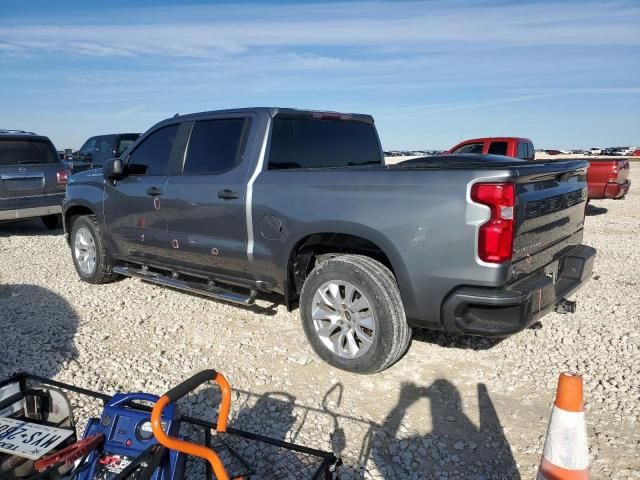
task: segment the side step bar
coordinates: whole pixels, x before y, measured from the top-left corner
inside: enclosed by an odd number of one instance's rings
[[[257,290],[251,290],[248,296],[238,293],[216,286],[198,283],[171,277],[147,270],[121,266],[114,266],[113,271],[118,274],[141,279],[158,285],[165,286],[202,295],[216,299],[244,305],[252,305],[255,301],[257,294]]]

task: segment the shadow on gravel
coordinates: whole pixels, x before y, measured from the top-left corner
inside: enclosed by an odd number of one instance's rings
[[[608,209],[604,207],[598,207],[590,203],[589,203],[586,208],[585,215],[588,216],[596,216],[604,214],[608,213]]]
[[[372,427],[363,448],[362,464],[372,459],[385,479],[407,478],[435,478],[448,477],[482,479],[489,478],[520,479],[516,463],[485,384],[477,384],[480,421],[478,427],[463,413],[461,396],[456,387],[447,380],[439,379],[427,388],[411,383],[404,384],[399,393],[398,403],[389,413],[381,425]],[[427,399],[430,405],[432,426],[431,432],[425,435],[403,433],[402,423],[408,409],[423,399]]]
[[[78,326],[78,318],[73,308],[60,296],[42,287],[25,284],[5,284],[0,276],[0,351],[2,356],[0,362],[0,379],[20,371],[24,371],[51,378],[58,373],[64,364],[78,355],[73,340]]]
[[[420,329],[415,329],[411,341],[418,341],[435,344],[444,347],[463,349],[482,350],[486,350],[492,348],[502,342],[506,338],[457,335],[434,330]]]
[[[45,227],[41,220],[36,218],[37,219],[30,219],[18,221],[6,222],[0,222],[0,237],[19,236],[44,236],[59,235],[63,234],[63,228],[50,230]]]

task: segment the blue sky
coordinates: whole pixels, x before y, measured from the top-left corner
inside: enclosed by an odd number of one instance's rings
[[[272,2],[260,1],[239,3],[146,1],[37,1],[4,2],[0,11],[0,127],[30,129],[50,136],[58,148],[77,148],[90,135],[120,131],[143,131],[161,119],[179,113],[245,106],[287,106],[374,114],[384,148],[448,148],[463,138],[491,135],[529,136],[538,147],[559,148],[628,145],[640,145],[640,2],[633,0],[600,2],[434,1]]]

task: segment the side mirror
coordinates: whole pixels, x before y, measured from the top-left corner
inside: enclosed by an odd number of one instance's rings
[[[125,173],[124,170],[124,166],[120,158],[113,158],[105,161],[102,167],[104,177],[109,180],[117,180],[124,177]]]

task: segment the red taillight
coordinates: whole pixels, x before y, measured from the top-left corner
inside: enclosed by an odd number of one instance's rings
[[[512,256],[515,225],[515,185],[511,183],[479,183],[472,186],[471,197],[474,202],[488,206],[491,211],[490,219],[479,228],[478,253],[481,260],[488,262],[503,262],[511,260]]]
[[[59,170],[56,175],[57,179],[57,183],[60,185],[66,185],[68,180],[68,172],[65,170]]]

